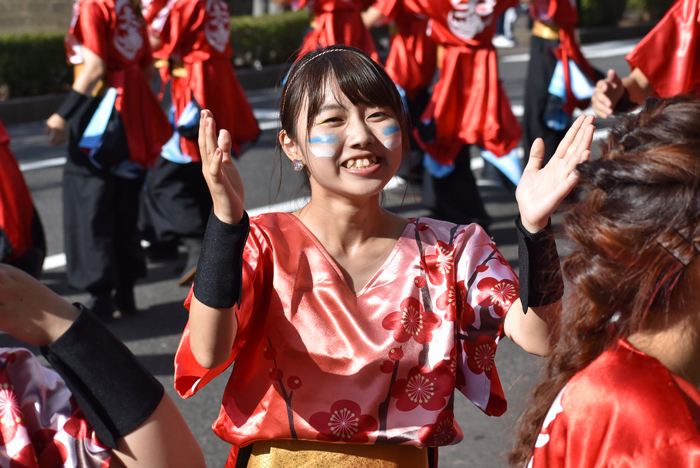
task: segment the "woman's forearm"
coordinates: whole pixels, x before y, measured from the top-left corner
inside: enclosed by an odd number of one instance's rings
[[[81,94],[88,95],[90,94],[95,86],[106,75],[106,66],[104,61],[98,55],[83,47],[82,52],[83,50],[84,67],[76,79],[72,87],[76,91]]]
[[[237,332],[238,324],[236,315],[233,308],[225,309],[214,308],[203,304],[193,296],[190,308],[190,317],[189,321],[190,331],[190,344],[194,357],[201,366],[208,369],[216,368],[228,360]]]

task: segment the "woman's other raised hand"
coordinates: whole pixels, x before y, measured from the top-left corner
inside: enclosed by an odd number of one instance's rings
[[[198,141],[203,166],[202,170],[212,197],[214,212],[218,219],[229,224],[236,224],[240,222],[243,216],[244,206],[244,186],[240,175],[233,162],[231,155],[231,140],[230,133],[226,130],[220,130],[217,140],[216,125],[212,113],[208,110],[201,111]]]
[[[523,226],[530,232],[535,233],[545,228],[550,217],[576,184],[579,177],[576,168],[578,164],[588,160],[591,153],[590,149],[595,128],[593,124],[595,118],[591,116],[579,116],[557,148],[556,152],[546,166],[542,167],[544,156],[544,142],[538,138],[533,144],[528,162],[516,191],[516,197]]]

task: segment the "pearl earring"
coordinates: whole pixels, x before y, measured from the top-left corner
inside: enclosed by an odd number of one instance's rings
[[[303,170],[304,168],[304,164],[302,160],[298,159],[294,159],[293,162],[293,169],[298,172]]]

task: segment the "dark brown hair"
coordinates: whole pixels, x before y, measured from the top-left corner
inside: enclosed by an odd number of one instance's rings
[[[580,180],[571,197],[573,202],[567,209],[564,224],[566,237],[573,242],[573,252],[563,263],[564,274],[574,289],[566,301],[562,315],[561,335],[547,359],[546,378],[534,388],[531,404],[518,422],[515,447],[509,456],[510,466],[523,467],[531,456],[544,419],[554,399],[570,379],[599,356],[620,336],[625,337],[644,328],[646,323],[655,322],[670,325],[692,313],[694,309],[669,307],[676,286],[683,283],[685,268],[698,254],[696,246],[700,244],[700,98],[686,96],[663,100],[647,99],[639,113],[623,116],[619,125],[612,129],[600,159],[579,165]]]

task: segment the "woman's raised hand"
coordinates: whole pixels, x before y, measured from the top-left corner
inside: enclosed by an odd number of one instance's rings
[[[221,130],[217,141],[216,126],[212,113],[208,110],[202,110],[200,120],[198,142],[203,166],[202,170],[212,197],[214,212],[218,219],[229,224],[238,224],[243,217],[244,205],[244,186],[240,175],[232,161],[231,152],[231,138],[228,130]]]
[[[590,149],[595,128],[593,124],[594,116],[580,116],[574,123],[558,147],[556,152],[546,166],[542,168],[544,156],[544,142],[538,138],[533,144],[528,162],[516,191],[516,197],[523,226],[530,232],[535,233],[546,227],[550,217],[578,181],[577,165],[590,157]]]

